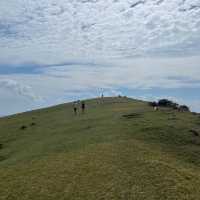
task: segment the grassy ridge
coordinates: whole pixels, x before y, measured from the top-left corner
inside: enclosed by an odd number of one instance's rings
[[[103,99],[95,99],[86,101],[86,113],[75,116],[70,103],[17,115],[0,119],[0,199],[26,200],[33,199],[41,200],[52,199],[124,199],[150,199],[189,199],[199,199],[200,193],[200,157],[200,137],[192,135],[190,129],[200,130],[200,117],[191,113],[182,113],[168,109],[155,112],[147,103],[126,98],[105,98]],[[20,126],[27,126],[26,130],[21,130]]]

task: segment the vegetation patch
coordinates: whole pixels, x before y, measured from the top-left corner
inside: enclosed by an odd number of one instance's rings
[[[20,127],[20,130],[23,130],[27,129],[27,126],[23,125]]]
[[[129,113],[131,114],[127,114],[123,115],[123,118],[129,119],[138,118],[142,117],[142,114],[140,113]]]
[[[156,101],[152,102],[149,102],[149,105],[153,107],[160,107],[171,108],[175,110],[177,110],[181,112],[190,112],[190,108],[188,106],[184,105],[180,105],[170,100],[166,99],[160,99],[157,103]]]
[[[31,126],[35,126],[36,124],[37,123],[33,122],[29,125]]]
[[[6,157],[1,155],[0,156],[0,162],[6,160]]]
[[[190,132],[195,136],[199,136],[199,132],[197,130],[191,129]]]

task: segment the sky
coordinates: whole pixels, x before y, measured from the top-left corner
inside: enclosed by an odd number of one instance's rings
[[[167,98],[182,104],[187,104],[194,112],[200,112],[200,0],[14,0],[0,0],[0,116],[3,116],[84,98],[91,98],[100,96],[102,92],[106,96],[122,95],[150,101]]]

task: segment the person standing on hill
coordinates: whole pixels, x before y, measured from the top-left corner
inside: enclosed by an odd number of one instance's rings
[[[74,102],[73,105],[74,114],[77,115],[78,105],[78,103],[76,102]]]
[[[83,100],[81,104],[82,113],[85,113],[85,102]]]

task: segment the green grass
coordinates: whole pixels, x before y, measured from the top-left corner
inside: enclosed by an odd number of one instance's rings
[[[191,128],[200,132],[200,116],[192,113],[182,113],[168,109],[154,111],[147,103],[127,98],[105,98],[88,100],[86,102],[87,109],[85,114],[74,115],[71,103],[20,114],[0,119],[0,200],[91,200],[146,200],[200,200],[200,136],[195,136],[190,132]],[[26,130],[21,130],[20,126],[26,126]]]

